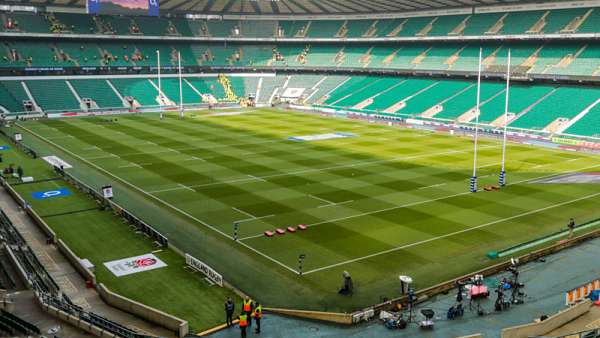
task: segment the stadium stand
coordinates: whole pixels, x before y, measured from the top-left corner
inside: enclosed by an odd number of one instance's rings
[[[79,102],[64,80],[33,80],[29,81],[25,81],[26,86],[28,87],[36,103],[45,111],[53,111],[76,110],[80,110],[80,104]]]
[[[157,100],[158,92],[156,88],[152,86],[149,80],[145,78],[137,78],[133,79],[129,78],[118,78],[112,79],[110,81],[123,97],[133,97],[140,105],[147,106],[157,106],[158,104]]]
[[[106,80],[100,79],[78,79],[76,80],[68,80],[78,94],[80,98],[89,98],[95,101],[99,108],[123,108],[123,102],[112,89],[108,84]]]
[[[24,111],[23,105],[23,101],[29,100],[27,95],[22,86],[21,81],[0,81],[0,91],[1,105],[8,110],[14,112],[19,112]]]
[[[595,106],[591,109],[582,117],[568,128],[563,133],[574,135],[583,135],[595,137],[600,137],[600,129],[597,127],[600,126],[600,104],[597,102]]]
[[[561,87],[530,110],[525,114],[519,117],[514,121],[510,123],[510,127],[535,130],[546,130],[556,128],[550,124],[560,124],[574,117],[596,101],[599,94],[598,89],[594,88],[566,87]]]

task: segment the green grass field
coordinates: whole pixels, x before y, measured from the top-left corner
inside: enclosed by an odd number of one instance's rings
[[[115,187],[116,200],[135,212],[166,235],[173,245],[209,263],[230,282],[269,306],[324,310],[348,311],[379,302],[384,297],[398,297],[398,274],[413,276],[416,288],[422,288],[494,263],[485,257],[487,251],[501,249],[551,233],[565,226],[569,216],[581,222],[600,218],[598,184],[535,184],[535,179],[573,171],[600,171],[599,156],[514,144],[508,146],[508,185],[503,191],[467,193],[472,167],[472,140],[467,138],[307,114],[266,109],[255,109],[236,114],[193,113],[181,120],[172,115],[161,121],[156,114],[19,122],[15,128],[24,133],[24,142],[43,154],[57,155],[73,164],[72,174],[97,187],[109,182]],[[497,140],[481,139],[479,155],[480,186],[497,183],[502,148]],[[287,139],[293,136],[315,135],[336,132],[353,133],[355,137],[300,142]],[[337,296],[343,270],[349,271],[355,282],[355,294],[351,297]],[[263,231],[300,224],[309,225],[307,231],[268,238],[262,236]],[[299,254],[306,254],[303,277],[297,274]],[[233,241],[232,223],[240,222],[239,242]]]
[[[89,259],[96,266],[95,273],[97,281],[106,285],[110,290],[188,321],[193,332],[216,326],[223,322],[222,304],[227,297],[231,297],[241,302],[230,290],[209,285],[200,273],[193,273],[185,269],[185,259],[171,250],[159,250],[149,238],[136,233],[119,217],[108,211],[101,211],[93,198],[78,191],[75,187],[55,176],[50,167],[40,160],[34,160],[16,150],[3,153],[4,163],[19,164],[24,168],[26,175],[33,175],[39,182],[13,185],[15,189],[68,246],[80,257]],[[102,263],[110,261],[145,254],[152,252],[169,266],[163,268],[122,277],[116,277]],[[66,187],[73,195],[42,200],[32,198],[31,193],[54,190]]]

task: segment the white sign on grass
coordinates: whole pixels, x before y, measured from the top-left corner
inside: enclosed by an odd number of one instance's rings
[[[71,165],[60,158],[56,156],[45,156],[44,155],[43,160],[47,162],[54,167],[61,167],[61,164],[64,169],[69,169],[73,167]]]
[[[136,273],[166,267],[167,265],[157,257],[152,254],[147,254],[143,255],[107,262],[103,263],[109,271],[111,271],[115,276],[119,277]]]
[[[223,287],[223,277],[213,269],[209,266],[201,261],[188,254],[185,254],[186,262],[192,268],[201,272],[208,277],[211,281],[220,286]]]

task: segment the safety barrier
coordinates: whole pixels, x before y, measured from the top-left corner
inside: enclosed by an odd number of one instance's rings
[[[565,297],[566,298],[565,303],[568,306],[576,303],[584,299],[589,296],[592,291],[596,290],[600,290],[600,279],[597,279],[586,284],[566,292]]]
[[[522,338],[542,336],[558,328],[580,316],[588,312],[592,305],[591,301],[587,300],[574,306],[559,312],[556,314],[551,316],[545,320],[538,322],[521,325],[503,329],[501,333],[501,338]]]

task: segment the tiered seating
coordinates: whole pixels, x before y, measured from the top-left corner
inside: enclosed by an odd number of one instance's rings
[[[564,133],[576,135],[582,135],[596,137],[600,137],[600,128],[597,126],[600,126],[600,103],[593,108],[584,116],[567,129]],[[597,92],[596,96],[600,98],[600,92]]]
[[[278,76],[274,77],[267,77],[263,78],[263,81],[259,97],[257,98],[257,102],[262,103],[269,103],[274,93],[277,88],[282,88],[286,80],[286,76]]]
[[[503,15],[503,13],[486,13],[480,14],[472,15],[469,19],[464,30],[462,35],[466,36],[475,35],[484,35]]]
[[[577,31],[579,33],[596,33],[600,31],[600,9],[598,8],[594,8],[591,14],[581,25]]]
[[[98,66],[102,65],[102,59],[100,51],[97,45],[95,44],[71,42],[59,42],[55,45],[58,50],[59,54],[63,54],[68,55],[69,59],[72,60],[72,66]]]
[[[94,100],[100,108],[122,108],[123,104],[119,97],[117,96],[104,79],[83,79],[79,80],[68,80],[80,97],[81,98],[89,98]]]
[[[158,96],[158,92],[155,87],[151,85],[148,79],[142,78],[129,79],[119,78],[111,79],[110,81],[123,97],[129,96],[134,98],[143,106],[157,106],[158,104],[155,98]]]
[[[524,12],[512,12],[508,14],[504,21],[504,25],[498,34],[524,34],[528,30],[541,18],[544,13],[543,11],[528,11]]]
[[[583,47],[586,49],[581,50],[580,54],[575,54],[574,59],[569,65],[563,68],[559,67],[553,68],[548,73],[558,74],[579,75],[588,76],[593,75],[596,70],[597,72],[600,68],[600,45],[594,45],[590,44]]]
[[[408,97],[413,95],[429,86],[430,86],[436,82],[435,80],[425,79],[397,79],[400,80],[399,84],[393,87],[390,86],[388,90],[373,99],[373,103],[364,108],[368,110],[384,110],[389,108]]]
[[[405,79],[399,78],[390,78],[384,77],[382,78],[376,78],[371,82],[365,86],[354,92],[349,96],[333,103],[333,105],[341,107],[352,107],[372,97],[401,83]]]
[[[428,90],[420,93],[406,102],[406,106],[399,111],[401,114],[417,115],[423,113],[435,105],[438,104],[473,84],[471,82],[463,81],[439,81],[437,84]]]
[[[571,119],[599,98],[599,92],[597,88],[577,87],[562,87],[535,106],[528,112],[520,117],[510,124],[511,127],[528,129],[541,130],[559,118],[564,118]]]
[[[509,113],[518,114],[539,100],[554,89],[554,86],[536,85],[529,85],[511,84],[509,98]],[[480,117],[480,122],[485,123],[489,123],[493,122],[504,114],[505,108],[505,93],[497,96],[480,107],[481,114]]]
[[[477,90],[476,86],[474,86],[452,98],[443,104],[443,110],[434,116],[437,118],[450,119],[456,119],[471,109],[476,107]],[[482,103],[500,92],[504,89],[503,85],[499,83],[493,83],[483,82],[481,86],[481,92],[480,99]]]
[[[15,12],[13,13],[6,13],[5,16],[11,19],[14,24],[16,24],[18,31],[26,32],[39,33],[49,33],[49,24],[45,17],[41,15],[32,13],[20,12]],[[4,31],[4,23],[2,23],[2,28]]]
[[[427,34],[427,36],[444,36],[449,35],[452,31],[454,29],[468,16],[466,15],[453,15],[451,16],[441,16],[437,19],[433,25],[431,30]]]
[[[309,94],[310,96],[306,102],[310,104],[314,103],[321,98],[337,87],[349,78],[345,76],[333,75],[328,75],[323,82],[317,86],[314,93]]]
[[[23,100],[28,100],[27,96],[22,87],[20,81],[2,81],[0,84],[0,105],[12,112],[18,112],[23,111]]]
[[[404,37],[415,37],[417,33],[418,33],[428,24],[433,20],[433,17],[418,17],[416,18],[411,18],[407,19],[405,24],[403,25],[402,29],[398,34],[393,36]]]
[[[16,49],[21,58],[25,62],[30,63],[24,60],[31,60],[31,65],[43,67],[62,66],[68,65],[68,63],[59,60],[52,45],[48,44],[41,44],[36,42],[22,41],[15,41],[10,44],[11,46]]]
[[[191,19],[190,21],[180,18],[171,18],[170,21],[175,27],[177,31],[181,36],[190,37],[194,36],[195,35],[192,30],[191,27]]]
[[[328,105],[332,105],[343,98],[350,95],[356,91],[371,83],[374,79],[370,77],[364,76],[353,76],[341,87],[331,93],[324,103]]]
[[[68,28],[70,32],[78,34],[95,34],[97,30],[96,26],[90,15],[86,15],[67,13],[54,13],[55,17],[63,24]]]
[[[10,313],[4,310],[3,309],[0,318],[0,329],[11,334],[21,334],[25,335],[34,334],[38,335],[41,334],[41,330],[37,326]]]
[[[299,35],[301,36],[306,33],[306,29],[310,21],[302,20],[296,21],[279,21],[278,25],[280,30],[284,34],[280,37],[286,37],[291,38],[295,37]]]
[[[145,35],[156,36],[173,35],[176,30],[171,33],[169,29],[170,25],[168,20],[164,18],[159,18],[139,16],[135,20],[139,27],[141,31]]]
[[[448,69],[448,65],[444,63],[450,57],[454,54],[457,50],[456,46],[452,45],[442,45],[434,47],[428,51],[424,59],[419,63],[415,65],[415,69],[439,70],[443,70]]]
[[[396,52],[395,56],[391,62],[387,66],[388,68],[409,69],[414,68],[413,60],[418,56],[428,50],[430,46],[426,45],[416,44],[414,45],[406,45],[402,47]]]
[[[340,20],[313,20],[310,25],[310,27],[308,30],[308,36],[312,38],[333,38],[338,32],[343,25],[344,21]]]
[[[346,25],[347,31],[345,37],[350,38],[358,38],[362,37],[373,23],[374,20],[349,20]]]
[[[163,93],[172,101],[178,105],[180,101],[179,80],[178,78],[161,78],[161,88]],[[184,104],[197,104],[201,103],[201,99],[199,95],[184,81],[182,81],[182,95]],[[157,79],[150,80],[158,87],[158,83]]]
[[[584,15],[587,9],[583,8],[574,8],[572,9],[560,9],[554,10],[549,12],[549,14],[546,18],[546,24],[542,31],[545,33],[557,33],[571,22],[575,17]]]
[[[533,73],[547,73],[552,71],[552,67],[560,62],[565,56],[570,55],[574,55],[581,46],[569,44],[560,44],[558,45],[554,45],[550,48],[542,48],[539,54],[536,62],[533,68],[528,72]]]
[[[277,27],[277,21],[273,20],[258,20],[254,21],[242,21],[242,28],[241,32],[243,36],[248,37],[270,38],[275,36],[276,31]]]
[[[208,20],[206,23],[210,36],[217,37],[228,37],[233,36],[234,27],[239,27],[239,22],[232,20]]]
[[[101,16],[101,21],[110,26],[115,34],[122,35],[132,35],[131,29],[132,23],[132,18],[128,17],[108,16]]]
[[[38,105],[45,111],[72,110],[80,110],[80,104],[69,88],[64,80],[34,80],[25,82],[35,100]]]
[[[188,82],[198,91],[203,94],[211,94],[217,99],[222,99],[226,96],[222,85],[218,83],[217,78],[212,77],[210,78],[187,78]]]

